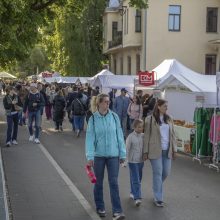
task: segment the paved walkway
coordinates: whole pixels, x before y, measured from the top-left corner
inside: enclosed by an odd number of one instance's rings
[[[19,127],[19,145],[8,148],[2,148],[2,152],[5,166],[5,172],[7,179],[11,208],[13,215],[13,220],[92,220],[98,217],[91,217],[88,212],[90,203],[93,209],[90,214],[94,212],[95,208],[93,199],[92,186],[89,182],[84,169],[85,164],[84,137],[84,133],[80,138],[76,138],[72,132],[69,123],[64,123],[64,132],[55,132],[53,128],[53,123],[43,120],[43,127],[44,129],[40,138],[42,145],[38,145],[28,142],[28,133],[26,127]],[[143,173],[143,180],[142,184],[143,200],[141,207],[136,208],[133,203],[129,198],[129,177],[127,168],[120,169],[119,181],[121,201],[127,220],[190,220],[214,220],[219,219],[220,213],[219,209],[220,199],[220,192],[219,188],[220,180],[220,174],[203,166],[201,166],[196,162],[193,163],[191,158],[180,155],[173,164],[171,175],[166,182],[165,187],[165,197],[166,207],[162,209],[156,208],[152,202],[152,176],[151,167],[148,161],[145,165]],[[111,206],[109,194],[107,178],[105,178],[104,185],[104,195],[106,206],[107,216],[104,220],[111,220]],[[0,144],[3,145],[5,133],[6,125],[3,121],[3,117],[0,103]],[[82,194],[73,193],[74,189],[73,182]],[[56,161],[51,162],[50,157],[44,153],[48,151]],[[54,162],[61,168],[61,170],[54,166]]]

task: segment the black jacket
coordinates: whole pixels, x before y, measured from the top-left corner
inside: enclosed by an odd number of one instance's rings
[[[86,114],[86,107],[79,98],[77,98],[73,100],[72,105],[72,115],[80,115],[82,116]]]
[[[24,104],[23,112],[25,113],[27,110],[27,108],[29,112],[33,112],[36,111],[41,110],[44,105],[45,107],[45,101],[41,93],[40,92],[34,93],[28,92],[30,93],[26,96]],[[33,103],[37,103],[37,106],[33,106]]]
[[[53,120],[56,121],[63,121],[64,115],[64,110],[66,105],[64,97],[59,95],[56,95],[53,102]]]
[[[7,114],[11,114],[9,113],[17,111],[15,109],[15,105],[13,104],[12,103],[13,100],[16,100],[17,102],[16,106],[17,104],[20,108],[21,107],[23,106],[20,98],[18,98],[20,97],[16,95],[10,96],[9,94],[5,96],[3,100],[3,104]]]

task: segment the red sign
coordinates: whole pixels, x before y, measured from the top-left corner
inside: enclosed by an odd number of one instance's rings
[[[139,84],[145,86],[150,86],[155,84],[154,77],[154,71],[150,72],[146,71],[147,72],[140,72],[142,71],[138,72],[139,78]]]
[[[44,78],[48,78],[52,77],[52,73],[45,71],[47,72],[42,72],[42,77]]]

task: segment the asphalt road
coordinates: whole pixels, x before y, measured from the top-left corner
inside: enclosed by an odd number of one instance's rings
[[[153,205],[152,188],[152,176],[150,163],[146,161],[143,173],[142,190],[143,197],[142,204],[139,208],[135,207],[133,203],[129,198],[129,177],[128,168],[121,168],[119,178],[120,193],[123,209],[127,220],[135,220],[150,219],[161,220],[214,220],[220,218],[220,173],[217,172],[195,162],[190,157],[179,155],[172,165],[172,172],[165,184],[165,200],[166,206],[163,208],[158,208]],[[51,121],[47,121],[44,117],[43,124],[43,131],[40,138],[42,144],[48,151],[63,170],[92,206],[95,210],[93,199],[93,186],[89,182],[84,169],[86,163],[84,146],[85,136],[84,132],[79,138],[71,131],[71,127],[68,121],[64,121],[64,132],[55,132]],[[107,178],[105,174],[104,193],[107,215],[106,220],[111,220],[111,208],[108,185]],[[23,127],[19,131],[19,137],[27,136],[27,129]],[[4,147],[3,152],[3,157],[10,157],[8,151]],[[12,161],[8,158],[5,162],[5,170],[9,166]],[[4,137],[5,130],[0,129],[1,137]],[[81,219],[84,220],[83,216],[75,220]],[[1,109],[1,118],[3,118],[3,114]],[[13,192],[11,192],[10,197],[13,197]],[[10,186],[11,182],[6,183]],[[2,109],[2,104],[0,107]]]

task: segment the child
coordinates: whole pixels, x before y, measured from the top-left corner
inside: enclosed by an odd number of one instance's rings
[[[133,123],[133,126],[134,130],[128,137],[126,141],[127,155],[127,159],[129,167],[130,175],[130,183],[131,187],[130,198],[134,199],[136,207],[140,206],[141,202],[141,188],[142,172],[144,164],[143,155],[143,121],[140,119],[135,119]]]

